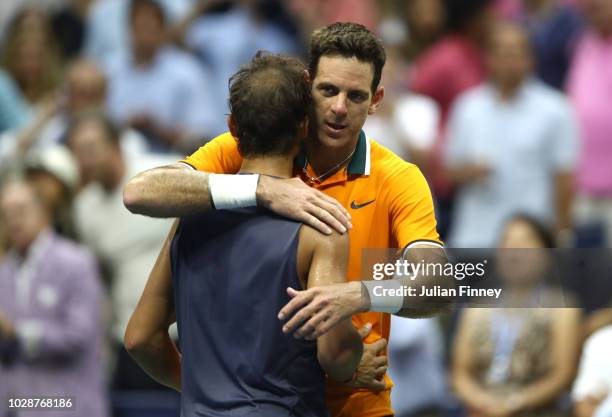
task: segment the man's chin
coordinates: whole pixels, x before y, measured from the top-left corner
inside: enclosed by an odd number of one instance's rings
[[[327,148],[335,149],[338,148],[345,148],[347,144],[352,141],[348,132],[342,132],[341,134],[329,133],[324,131],[319,133],[318,137],[319,143]]]

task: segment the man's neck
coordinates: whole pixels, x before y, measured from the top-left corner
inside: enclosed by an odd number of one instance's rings
[[[358,141],[358,137],[355,140],[343,147],[331,148],[325,146],[318,140],[310,140],[306,142],[305,148],[307,159],[313,170],[317,175],[332,174],[343,167],[350,163],[351,157],[348,157],[355,151]]]
[[[259,174],[283,178],[289,178],[293,176],[293,156],[283,155],[279,155],[277,156],[260,156],[245,158],[243,161],[239,172],[244,173],[250,173]]]
[[[517,83],[505,84],[493,82],[498,92],[499,97],[501,101],[506,102],[512,101],[518,94],[521,88],[525,81],[524,80]]]
[[[144,52],[139,53],[136,51],[134,51],[133,56],[133,58],[135,66],[140,67],[146,67],[151,65],[155,59],[156,53],[142,53]]]
[[[23,247],[14,247],[15,253],[19,256],[20,262],[24,262],[33,251],[36,252],[36,248],[41,246],[42,243],[50,236],[51,232],[50,223],[46,222],[41,225],[35,237],[28,244]]]

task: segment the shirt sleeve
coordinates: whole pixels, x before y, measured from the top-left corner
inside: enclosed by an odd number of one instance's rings
[[[384,185],[389,201],[392,233],[401,248],[418,243],[430,243],[436,246],[442,245],[436,226],[436,221],[432,196],[426,180],[418,167],[412,164],[402,163],[390,175]]]
[[[237,142],[229,132],[218,136],[197,150],[197,151],[180,162],[188,165],[196,170],[212,173],[223,174],[236,174],[239,170],[243,159],[238,150]]]

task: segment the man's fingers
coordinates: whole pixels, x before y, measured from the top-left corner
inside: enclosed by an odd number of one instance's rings
[[[363,339],[368,336],[372,329],[372,325],[371,323],[367,323],[367,324],[363,326],[359,329],[357,331],[362,340]]]
[[[292,289],[288,287],[287,291],[289,295],[293,297],[280,311],[278,315],[279,320],[283,320],[290,316],[294,313],[312,300],[314,296],[314,291],[296,291]],[[293,290],[298,294],[292,295]]]
[[[374,375],[376,379],[380,379],[383,378],[387,370],[387,366],[383,366],[378,368],[377,368],[374,373]]]
[[[313,216],[323,223],[337,231],[337,232],[342,234],[346,232],[347,228],[338,220],[331,214],[325,209],[315,204],[311,204],[306,210],[309,214]]]
[[[326,235],[330,235],[332,233],[332,229],[327,225],[312,214],[306,211],[300,213],[296,216],[296,220],[308,225],[322,233]]]
[[[309,320],[316,312],[315,307],[311,305],[307,305],[295,314],[293,316],[283,327],[282,330],[285,333],[292,333],[299,328]]]
[[[368,385],[367,383],[367,388],[375,392],[384,390],[386,385],[385,384],[384,380],[379,380],[373,379]]]
[[[372,359],[372,364],[373,366],[378,368],[381,367],[388,366],[388,360],[386,356],[377,356],[373,358]]]
[[[317,191],[317,195],[324,201],[332,205],[333,206],[350,222],[352,218],[348,210],[343,206],[335,199],[329,196],[318,190],[315,191]]]
[[[378,354],[381,353],[386,347],[387,346],[387,342],[386,339],[382,338],[371,344],[370,345],[371,349],[375,351],[377,355]]]
[[[321,327],[327,319],[327,317],[325,313],[321,311],[313,316],[305,323],[298,329],[294,333],[295,338],[304,338],[308,340],[313,340],[317,338],[319,334],[322,334]]]
[[[329,213],[344,226],[348,231],[352,226],[350,219],[345,209],[339,203],[334,200],[331,202],[324,199],[320,199],[314,203],[321,208]]]
[[[337,323],[332,320],[328,318],[326,318],[318,327],[318,329],[312,334],[308,337],[305,338],[308,340],[315,340],[319,337],[327,333],[327,332]]]

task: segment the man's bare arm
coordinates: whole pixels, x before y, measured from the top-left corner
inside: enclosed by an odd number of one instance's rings
[[[125,348],[143,370],[159,383],[179,391],[181,390],[181,360],[180,355],[175,345],[169,337],[168,328],[175,320],[175,313],[169,253],[169,247],[176,228],[175,222],[159,255],[137,307],[130,319],[124,339]]]
[[[430,317],[448,310],[452,305],[453,301],[453,297],[437,296],[420,296],[404,297],[402,308],[395,315],[408,318],[419,318]],[[444,249],[424,244],[418,244],[404,252],[403,260],[413,264],[434,265],[441,264],[443,268],[431,268],[435,271],[442,271],[445,263],[448,261]],[[455,287],[455,279],[445,276],[429,275],[422,273],[414,278],[404,277],[396,278],[402,286],[431,289],[436,288],[449,290]]]
[[[124,189],[124,204],[132,213],[155,217],[180,217],[210,211],[214,207],[209,186],[209,173],[194,170],[182,163],[160,167],[142,172],[128,182]],[[257,184],[256,195],[257,205],[267,208],[280,215],[306,224],[325,234],[331,234],[333,229],[342,234],[352,227],[348,211],[334,199],[317,190],[309,187],[298,178],[282,179],[261,175]]]
[[[341,321],[331,330],[317,340],[318,359],[321,365],[331,379],[338,381],[350,380],[359,364],[363,351],[363,344],[361,338],[349,318]],[[310,240],[313,244],[312,258],[308,273],[308,288],[328,285],[346,281],[346,277],[348,262],[348,236],[336,234],[325,236],[311,228],[303,228],[301,232],[301,243]]]
[[[323,286],[302,291],[291,291],[293,299],[279,311],[279,319],[284,320],[291,317],[282,329],[288,333],[293,333],[298,337],[309,339],[315,339],[331,329],[338,322],[359,313],[370,311],[372,307],[368,293],[363,283],[359,281]],[[447,310],[452,304],[453,300],[449,297],[415,297],[404,297],[401,309],[395,315],[412,318],[428,317]],[[425,262],[438,263],[445,263],[447,259],[443,249],[424,244],[419,244],[406,251],[405,259],[410,262],[419,262],[422,258]],[[400,285],[423,286],[431,286],[438,285],[444,288],[450,288],[454,286],[454,279],[446,277],[420,276],[413,280],[407,277],[396,279]]]
[[[193,214],[210,211],[213,207],[208,184],[208,173],[194,170],[183,164],[179,163],[172,165],[159,167],[142,172],[128,182],[124,189],[123,196],[125,206],[133,213],[154,217],[180,217]]]

